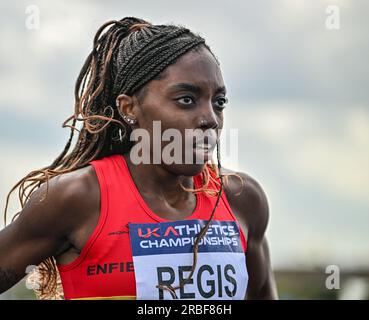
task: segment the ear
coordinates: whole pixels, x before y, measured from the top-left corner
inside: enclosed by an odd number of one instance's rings
[[[127,116],[131,118],[135,118],[135,116],[133,112],[134,102],[135,104],[134,98],[125,94],[122,94],[117,97],[116,102],[117,109],[122,118],[124,117],[122,116]]]

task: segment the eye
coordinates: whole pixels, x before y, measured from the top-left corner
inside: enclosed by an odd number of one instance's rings
[[[190,104],[194,103],[194,99],[193,98],[189,96],[184,96],[186,97],[183,97],[176,100],[179,101],[181,104],[186,105],[192,105]]]
[[[224,97],[221,97],[217,99],[216,102],[216,107],[221,110],[225,108],[225,106],[228,102],[228,98]]]

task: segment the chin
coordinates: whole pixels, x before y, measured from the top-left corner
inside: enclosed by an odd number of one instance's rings
[[[205,163],[201,163],[203,164],[178,164],[164,165],[166,169],[167,170],[172,173],[176,175],[191,176],[195,176],[201,173],[205,167]]]

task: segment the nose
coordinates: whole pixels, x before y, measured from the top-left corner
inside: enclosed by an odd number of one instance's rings
[[[198,123],[199,128],[204,129],[202,130],[211,129],[217,129],[219,126],[219,122],[215,113],[214,112],[213,108],[212,107],[210,108],[206,108],[205,112],[200,115],[199,120],[199,125]]]

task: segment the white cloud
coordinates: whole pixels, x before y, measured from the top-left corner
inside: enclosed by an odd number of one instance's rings
[[[289,162],[290,165],[296,164],[296,172],[302,180],[316,184],[318,188],[325,188],[329,193],[339,197],[362,201],[369,204],[369,144],[358,144],[358,141],[348,139],[342,143],[331,137],[322,137],[319,139],[311,139],[311,141],[306,141],[303,146]]]
[[[3,60],[0,84],[2,89],[0,109],[45,121],[59,113],[72,114],[73,84],[79,67],[91,48],[93,35],[101,24],[109,19],[131,15],[147,18],[155,23],[172,21],[183,23],[205,36],[221,60],[228,90],[235,98],[226,114],[228,128],[238,128],[240,135],[240,167],[247,167],[267,190],[272,210],[270,231],[273,261],[281,266],[285,262],[306,264],[313,256],[316,261],[333,260],[354,264],[367,262],[366,253],[367,233],[362,226],[365,219],[350,220],[347,224],[350,228],[350,240],[341,237],[341,226],[326,223],[336,216],[334,198],[346,203],[360,202],[368,209],[369,171],[369,118],[367,106],[354,107],[358,98],[366,97],[366,59],[368,48],[365,36],[366,25],[364,3],[355,7],[353,1],[340,0],[319,2],[284,0],[277,2],[267,1],[268,7],[256,2],[239,1],[225,9],[220,1],[214,4],[204,20],[203,12],[210,8],[206,2],[190,2],[180,10],[169,1],[127,3],[112,1],[107,5],[102,2],[81,2],[33,1],[40,6],[41,29],[35,33],[24,29],[23,14],[27,1],[11,4],[13,10],[8,23],[3,26],[1,33],[4,45],[1,49]],[[21,178],[30,171],[48,164],[54,159],[55,153],[33,149],[34,145],[25,146],[17,140],[1,144],[3,152],[0,158],[0,203],[4,204],[6,192]],[[338,33],[328,33],[325,29],[325,5],[334,4],[340,5],[343,25]],[[317,194],[324,194],[313,213],[293,204],[292,191],[304,190],[307,185],[309,192],[300,204],[303,208]],[[325,223],[318,225],[315,218],[324,213]],[[335,103],[342,105],[343,97],[348,98],[344,102],[349,108],[334,108]],[[354,216],[363,216],[368,212],[355,212]],[[284,186],[284,178],[294,185]],[[275,95],[285,97],[284,101],[275,99]],[[295,94],[300,102],[291,102]],[[325,99],[328,103],[312,103]],[[12,204],[18,202],[15,195]],[[331,212],[323,212],[328,206]]]
[[[369,204],[369,113],[366,107],[355,107],[336,110],[336,116],[332,117],[330,112],[326,112],[323,107],[317,109],[317,106],[277,103],[273,105],[263,104],[256,105],[252,108],[243,108],[238,104],[233,113],[229,113],[228,125],[242,127],[242,134],[250,140],[254,137],[264,140],[270,147],[270,154],[275,154],[284,165],[285,170],[303,183],[313,184],[317,188],[335,196],[353,200],[359,200]]]

